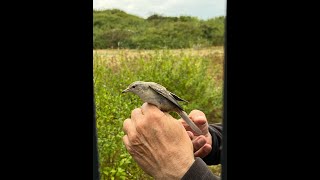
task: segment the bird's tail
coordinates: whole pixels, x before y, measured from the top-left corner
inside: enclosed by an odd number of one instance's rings
[[[179,110],[178,113],[186,123],[190,126],[192,130],[196,132],[196,133],[200,135],[203,134],[202,132],[194,123],[188,116],[189,115],[185,114],[187,113],[181,110]]]

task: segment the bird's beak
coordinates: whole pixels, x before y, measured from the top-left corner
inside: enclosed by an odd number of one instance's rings
[[[127,89],[123,90],[122,93],[125,93],[129,91],[128,87]]]

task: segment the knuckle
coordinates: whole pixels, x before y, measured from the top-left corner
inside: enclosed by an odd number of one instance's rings
[[[141,132],[144,128],[144,127],[143,123],[139,122],[137,122],[136,129],[137,132]]]
[[[142,144],[140,138],[138,134],[132,134],[129,138],[130,141],[133,146],[136,146]]]
[[[136,114],[141,113],[141,109],[139,108],[135,108],[131,113],[131,117],[134,117]]]
[[[154,110],[151,114],[150,112],[147,116],[147,118],[153,121],[157,122],[162,119],[165,115],[164,113],[159,110],[155,109],[157,110]]]
[[[133,156],[136,156],[140,153],[138,151],[131,147],[130,147],[126,150],[128,150],[129,154]]]
[[[136,124],[136,128],[137,132],[141,133],[145,131],[148,127],[148,122],[144,121],[137,121]]]
[[[130,122],[128,122],[132,119],[126,119],[123,123],[123,130],[125,133],[128,128]]]
[[[130,154],[134,154],[134,151],[130,145],[126,146],[126,148],[129,153]]]

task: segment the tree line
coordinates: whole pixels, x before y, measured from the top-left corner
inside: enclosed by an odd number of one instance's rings
[[[171,17],[154,14],[145,19],[134,15],[129,14],[119,9],[112,9],[108,10],[93,10],[93,49],[125,48],[132,49],[167,49],[190,48],[199,48],[213,46],[224,46],[225,17],[221,16],[203,20],[190,16]]]

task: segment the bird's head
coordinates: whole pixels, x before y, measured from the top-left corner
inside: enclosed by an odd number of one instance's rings
[[[122,93],[131,92],[135,94],[140,95],[140,93],[142,93],[145,88],[146,90],[147,85],[148,86],[145,82],[141,81],[137,81],[135,82],[134,82],[128,86],[125,90],[122,91]]]

